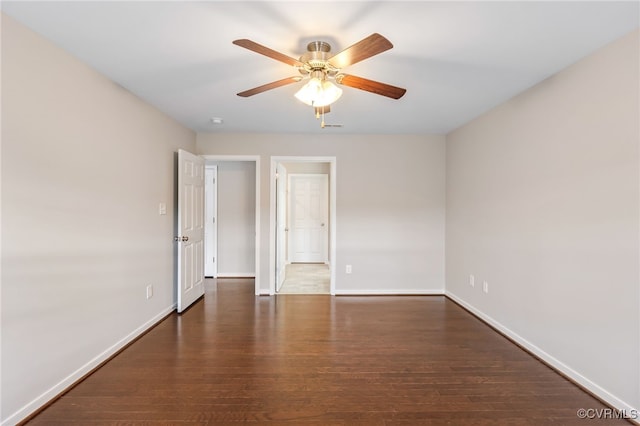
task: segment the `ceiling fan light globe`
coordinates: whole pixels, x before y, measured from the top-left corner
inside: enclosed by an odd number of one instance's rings
[[[294,96],[299,100],[307,105],[315,107],[323,107],[329,105],[339,99],[342,94],[342,90],[327,80],[323,81],[317,78],[312,78],[309,82],[302,87]]]
[[[315,104],[313,103],[319,98],[322,91],[322,82],[317,78],[311,78],[309,82],[304,85],[301,89],[296,92],[294,96],[299,100],[304,103],[311,106]]]
[[[338,87],[329,81],[324,81],[322,85],[322,100],[323,104],[321,105],[318,104],[319,107],[328,105],[338,100],[341,96],[343,91]]]

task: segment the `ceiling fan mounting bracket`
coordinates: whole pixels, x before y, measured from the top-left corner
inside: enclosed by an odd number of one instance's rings
[[[331,51],[331,47],[329,43],[322,41],[313,41],[307,44],[307,51],[310,52],[327,52],[327,53]]]

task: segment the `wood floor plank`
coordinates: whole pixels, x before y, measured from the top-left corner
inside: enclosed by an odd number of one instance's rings
[[[172,315],[29,421],[29,425],[178,425],[297,424],[308,425],[528,425],[629,424],[623,420],[610,419],[605,422],[579,419],[575,413],[581,408],[604,408],[604,405],[444,297],[414,296],[338,297],[311,295],[254,296],[254,280],[208,280],[205,298],[181,315]]]

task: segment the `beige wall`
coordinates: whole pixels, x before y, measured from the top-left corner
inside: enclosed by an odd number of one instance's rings
[[[640,408],[639,170],[639,40],[637,31],[615,42],[491,111],[447,136],[447,189],[446,292],[459,300],[600,396],[622,408]],[[489,294],[481,292],[484,279],[489,283]],[[475,275],[476,287],[469,286],[469,274]]]
[[[198,155],[261,155],[261,239],[260,256],[261,292],[269,293],[269,227],[273,222],[269,214],[269,177],[271,156],[311,156],[336,157],[336,293],[419,293],[444,291],[444,163],[445,148],[443,136],[385,135],[319,135],[267,134],[198,134]],[[353,274],[345,274],[346,264],[353,265]]]
[[[322,162],[288,162],[283,164],[287,171],[287,173],[294,174],[330,174],[330,163]]]
[[[173,274],[174,180],[174,154],[179,147],[195,152],[195,134],[175,122],[24,27],[2,15],[2,291],[1,312],[2,334],[2,422],[13,424],[50,399],[130,339],[174,308]],[[169,215],[158,215],[159,202],[166,202]],[[153,284],[154,294],[150,300],[146,300],[146,287]]]

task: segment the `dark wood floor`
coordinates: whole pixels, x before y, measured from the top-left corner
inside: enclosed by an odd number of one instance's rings
[[[246,423],[338,425],[590,425],[601,421],[579,419],[575,413],[581,408],[600,408],[604,406],[446,298],[442,297],[335,297],[316,295],[253,296],[253,280],[222,280],[208,282],[206,297],[181,316],[172,315],[33,419],[29,424],[63,425],[126,424],[217,425]],[[629,424],[621,420],[607,420],[606,424]]]

